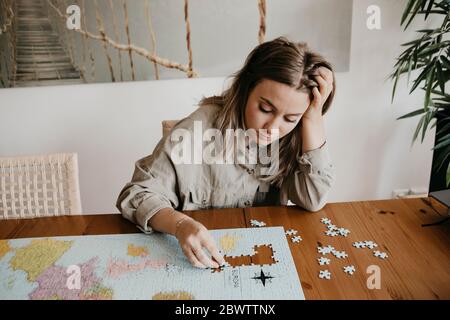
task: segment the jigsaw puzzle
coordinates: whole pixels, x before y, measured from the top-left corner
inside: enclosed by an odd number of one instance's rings
[[[192,266],[184,256],[175,238],[171,236],[158,233],[87,236],[81,236],[0,240],[0,299],[253,299],[305,299],[283,227],[258,228],[213,230],[211,232],[228,265],[215,269],[199,269]]]

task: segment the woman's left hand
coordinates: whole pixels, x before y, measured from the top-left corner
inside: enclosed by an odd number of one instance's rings
[[[316,81],[319,85],[319,89],[315,86],[312,91],[314,97],[307,110],[303,116],[303,121],[313,120],[314,121],[322,118],[322,110],[324,105],[333,89],[333,72],[329,69],[325,67],[318,67],[319,75],[315,76]]]

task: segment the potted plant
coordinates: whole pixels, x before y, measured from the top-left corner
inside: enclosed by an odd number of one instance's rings
[[[397,59],[394,69],[389,78],[393,80],[392,101],[393,101],[398,80],[402,75],[406,74],[408,86],[410,82],[411,71],[418,70],[418,75],[412,82],[410,93],[419,88],[425,91],[423,105],[414,111],[397,118],[396,120],[420,116],[412,141],[412,145],[421,134],[421,142],[423,142],[427,129],[436,127],[436,135],[433,158],[433,166],[432,171],[439,180],[438,184],[447,188],[450,182],[450,94],[445,92],[445,84],[450,80],[450,0],[409,0],[403,12],[400,25],[406,30],[412,21],[421,15],[425,20],[431,16],[435,16],[437,21],[442,21],[439,26],[433,29],[427,29],[417,30],[417,39],[403,44],[404,50]],[[431,126],[429,125],[434,118],[435,122]]]

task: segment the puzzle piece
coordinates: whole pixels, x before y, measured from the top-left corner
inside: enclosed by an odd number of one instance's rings
[[[328,248],[323,247],[319,247],[321,246],[317,247],[319,253],[323,255],[325,255],[329,253],[331,253],[326,249]]]
[[[325,257],[320,257],[318,260],[319,265],[329,265],[331,260]]]
[[[330,224],[328,225],[327,226],[328,230],[333,231],[337,231],[338,229],[338,227],[336,225]]]
[[[337,250],[333,251],[333,255],[337,258],[340,259],[349,257],[348,256],[348,254],[344,251],[335,251]]]
[[[324,233],[328,236],[334,237],[338,235],[338,233],[336,231],[328,230]]]
[[[353,275],[356,270],[356,268],[352,265],[348,265],[350,266],[344,266],[344,268],[343,268],[345,273],[352,275]]]
[[[353,247],[355,247],[359,249],[361,248],[365,248],[366,246],[365,242],[359,241],[360,242],[355,242],[353,243]]]
[[[375,249],[373,248],[378,247],[378,244],[377,244],[372,241],[364,241],[366,247],[370,248],[371,249]]]
[[[253,220],[250,220],[251,225],[254,227],[261,227],[266,226],[266,223],[265,222],[252,219]]]
[[[386,259],[388,257],[387,253],[378,251],[379,250],[377,250],[373,252],[374,256],[382,259]]]
[[[336,225],[332,224],[331,220],[327,218],[322,218],[321,221],[323,223],[326,225],[328,230],[324,233],[328,236],[334,237],[340,235],[346,237],[347,237],[350,232],[350,230],[343,228],[337,227]]]
[[[298,231],[293,229],[290,229],[286,231],[285,234],[290,236],[292,235],[296,235]]]
[[[327,270],[320,270],[319,274],[319,278],[324,279],[330,280],[331,278],[331,273]]]
[[[325,254],[332,253],[334,251],[334,247],[333,247],[330,245],[323,247],[316,247],[318,248],[318,252],[322,254],[323,255],[327,255]]]
[[[297,243],[303,240],[300,236],[295,236],[291,237],[292,242]]]
[[[348,229],[343,228],[339,228],[338,231],[338,233],[342,236],[347,237],[350,232]]]

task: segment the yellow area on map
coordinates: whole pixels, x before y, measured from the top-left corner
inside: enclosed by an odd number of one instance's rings
[[[28,275],[28,281],[35,281],[40,274],[58,260],[72,245],[73,241],[63,241],[50,239],[38,239],[32,240],[30,244],[22,248],[16,249],[16,253],[10,262],[10,266],[14,271],[19,269],[25,271]]]
[[[96,284],[93,288],[89,289],[86,293],[83,294],[83,299],[90,300],[111,300],[113,297],[113,290],[109,288],[104,287],[99,284]]]
[[[11,248],[7,240],[0,240],[0,259],[4,256],[9,252],[10,252]]]
[[[235,249],[237,242],[238,241],[240,237],[236,235],[228,234],[227,232],[227,234],[221,237],[219,241],[220,243],[221,248],[222,246],[223,251],[227,253]]]
[[[134,246],[133,244],[130,244],[129,243],[127,252],[129,256],[138,257],[148,256],[149,253],[147,248],[145,247]]]
[[[194,296],[190,293],[185,291],[172,291],[170,292],[160,292],[153,295],[152,299],[155,300],[195,300]]]

